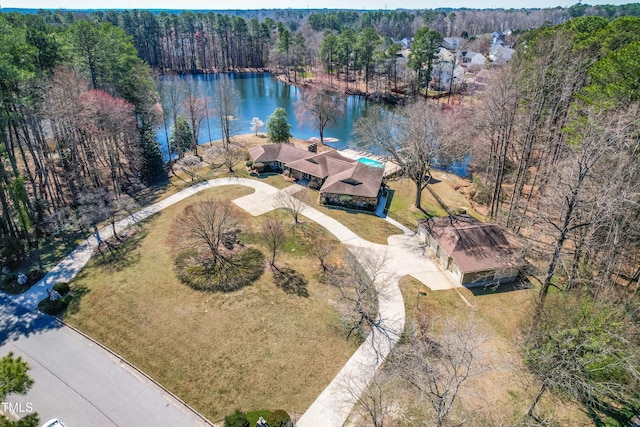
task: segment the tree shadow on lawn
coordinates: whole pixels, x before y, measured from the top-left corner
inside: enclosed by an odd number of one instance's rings
[[[108,245],[104,243],[101,247],[102,253],[94,253],[95,260],[95,265],[106,271],[120,271],[136,264],[140,261],[142,255],[138,249],[147,233],[145,229],[134,226],[122,233],[121,240],[110,239]]]
[[[307,298],[309,294],[307,286],[309,281],[300,273],[288,267],[284,267],[281,269],[275,267],[272,268],[273,274],[274,284],[289,294],[294,294],[298,296]]]
[[[67,314],[71,315],[76,314],[79,312],[80,303],[83,297],[90,293],[90,289],[85,286],[80,285],[71,283],[71,292],[72,298],[67,307],[59,316],[63,321]]]
[[[156,182],[151,186],[142,191],[136,195],[136,199],[137,203],[141,206],[146,206],[152,204],[162,198],[166,193],[171,185],[172,185],[169,178],[169,171],[166,176]]]

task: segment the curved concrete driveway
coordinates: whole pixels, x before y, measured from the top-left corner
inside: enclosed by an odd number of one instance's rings
[[[69,388],[107,419],[124,412],[123,405],[136,409],[115,425],[199,425],[204,422],[195,413],[166,393],[126,364],[118,362],[113,355],[69,328],[51,325],[37,334],[31,334],[28,326],[21,325],[24,313],[19,316],[13,315],[14,329],[19,331],[17,341],[5,342],[0,348],[1,353],[11,351],[24,355],[32,366],[38,366],[32,372],[37,385],[48,372],[65,384],[72,377],[86,386],[76,389],[72,383]],[[342,426],[358,397],[396,343],[404,327],[405,316],[403,299],[397,284],[400,277],[410,274],[432,289],[453,288],[455,284],[423,254],[422,247],[410,233],[389,237],[389,245],[379,245],[360,238],[339,222],[310,207],[306,207],[302,214],[323,226],[359,257],[372,253],[385,257],[384,279],[380,281],[383,287],[380,291],[379,314],[385,334],[371,334],[296,424],[300,427]],[[244,185],[255,189],[255,193],[233,200],[236,204],[254,215],[264,214],[277,207],[275,196],[279,191],[290,192],[299,188],[293,185],[281,191],[260,181],[242,178],[220,178],[198,184],[147,207],[116,224],[119,231],[203,190],[224,185]],[[35,310],[38,302],[47,296],[47,290],[59,281],[70,281],[88,262],[96,245],[95,236],[83,242],[40,281],[24,294],[4,297],[7,301],[6,306],[20,307],[16,310]],[[154,422],[142,422],[145,413],[163,413],[151,405],[142,405],[138,400],[117,390],[127,390],[132,385],[118,384],[118,381],[131,382],[132,377],[134,385],[146,391],[146,400],[154,400],[153,396],[160,395],[166,407],[173,407],[191,419],[184,424],[168,416],[145,418]],[[94,393],[102,384],[91,380],[97,373],[77,371],[88,352],[118,374],[108,376],[112,386],[104,393]],[[46,350],[23,346],[20,340],[46,341],[49,346],[62,347],[75,354],[79,365],[73,365],[73,369],[56,374],[55,369],[60,360],[68,360],[70,353],[61,359],[48,357]],[[101,230],[102,239],[107,239],[113,234],[109,227]],[[105,401],[120,395],[124,397],[122,404]],[[54,331],[65,331],[51,339]],[[88,425],[85,419],[74,425]],[[49,417],[48,412],[42,412],[43,418]],[[47,316],[35,314],[50,320],[56,322]],[[73,413],[67,419],[71,425]],[[50,416],[62,417],[59,412]],[[44,374],[38,374],[41,366]]]

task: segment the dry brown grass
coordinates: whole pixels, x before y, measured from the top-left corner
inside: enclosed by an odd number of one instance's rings
[[[433,171],[433,177],[438,182],[431,184],[431,187],[445,204],[453,211],[459,211],[463,210],[467,213],[481,220],[485,220],[482,215],[475,211],[468,199],[458,190],[462,187],[465,187],[473,185],[469,181],[453,174],[440,171]]]
[[[173,219],[187,204],[213,196],[233,199],[254,191],[245,187],[229,186],[205,191],[163,211],[145,224],[147,234],[136,249],[127,255],[127,262],[109,266],[100,266],[94,258],[71,285],[84,294],[65,316],[66,320],[126,358],[212,420],[217,420],[238,408],[245,410],[266,408],[302,411],[311,404],[355,350],[355,343],[347,341],[331,302],[336,296],[331,289],[313,279],[319,267],[300,249],[279,255],[278,261],[289,264],[308,279],[309,299],[287,294],[273,284],[271,272],[267,270],[255,284],[241,290],[226,294],[197,292],[178,282],[173,272],[168,237]],[[258,231],[260,218],[255,219],[246,214],[241,219]],[[294,243],[287,246],[296,249]]]
[[[438,291],[430,291],[421,283],[410,277],[406,277],[401,280],[400,286],[404,297],[407,316],[407,325],[411,323],[417,311],[438,318],[445,318],[461,322],[474,322],[484,339],[480,352],[485,366],[479,374],[470,378],[465,384],[453,413],[454,419],[468,419],[466,425],[478,426],[516,423],[521,420],[533,398],[538,385],[535,379],[528,374],[523,366],[518,347],[519,325],[529,313],[533,290],[525,289],[514,289],[503,292],[498,292],[479,290],[459,289],[460,293],[472,304],[473,309],[466,305],[456,290]],[[583,426],[592,424],[576,403],[556,400],[548,393],[541,403],[538,412],[551,417],[561,425]],[[400,395],[407,390],[391,391]],[[419,295],[419,292],[427,292],[427,295]]]
[[[395,213],[403,216],[409,219],[411,218],[415,220],[427,217],[426,213],[430,216],[445,216],[446,212],[429,191],[425,189],[422,193],[422,207],[424,212],[414,207],[415,195],[416,194],[415,185],[410,179],[404,178],[393,180],[388,182],[389,188],[394,191],[390,209]]]

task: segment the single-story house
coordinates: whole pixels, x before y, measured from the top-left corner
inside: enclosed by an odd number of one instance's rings
[[[309,187],[319,191],[321,203],[374,211],[378,205],[384,173],[384,167],[376,167],[367,165],[359,161],[341,155],[338,151],[334,150],[317,153],[299,148],[292,144],[269,144],[249,149],[249,153],[254,162],[259,162],[268,166],[271,170],[288,171],[293,178],[307,182]]]
[[[263,163],[267,170],[283,171],[284,164],[307,158],[314,153],[300,149],[289,143],[283,143],[281,144],[269,144],[249,149],[249,153],[253,161]]]
[[[446,217],[435,217],[420,221],[418,227],[418,235],[424,239],[428,248],[433,251],[437,259],[451,274],[458,283],[468,287],[501,283],[506,283],[514,281],[525,264],[523,256],[524,243],[505,228],[497,224],[484,223],[468,215],[454,215]]]

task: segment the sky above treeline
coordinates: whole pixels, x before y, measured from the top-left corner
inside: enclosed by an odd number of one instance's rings
[[[409,9],[459,8],[547,8],[559,6],[568,7],[578,1],[548,0],[412,0],[350,0],[346,2],[342,0],[238,0],[231,1],[209,0],[59,0],[5,0],[0,2],[1,8],[68,9],[163,9],[196,10],[255,9],[304,9],[308,8],[319,9],[325,8],[332,9],[367,9],[371,10],[404,8]],[[628,1],[584,1],[588,4],[609,4],[618,5],[632,3]]]

